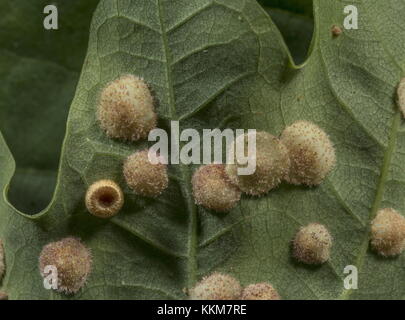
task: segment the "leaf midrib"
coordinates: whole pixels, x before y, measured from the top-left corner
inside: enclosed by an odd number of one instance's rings
[[[398,133],[401,121],[401,114],[397,111],[394,117],[389,139],[389,143],[384,154],[381,173],[378,183],[374,202],[370,212],[368,221],[371,222],[374,218],[380,208],[383,198],[385,187],[387,181],[392,159],[396,145]],[[360,274],[360,271],[364,264],[366,254],[369,246],[369,242],[370,224],[366,227],[365,236],[362,244],[359,251],[359,254],[356,260],[355,264]],[[344,289],[341,295],[340,294],[340,299],[348,299],[353,291],[354,290],[348,289]]]
[[[186,278],[187,285],[190,289],[195,284],[198,270],[197,259],[197,248],[198,244],[197,227],[197,208],[191,193],[191,172],[189,167],[183,164],[179,164],[182,183],[181,186],[181,191],[186,202],[186,206],[189,217],[188,228],[188,242],[187,255],[188,259],[187,264],[187,280]],[[170,49],[168,42],[167,31],[164,22],[164,9],[161,0],[157,0],[158,2],[159,19],[164,50],[166,71],[166,75],[169,103],[169,120],[176,120],[176,106],[172,76],[172,59]]]

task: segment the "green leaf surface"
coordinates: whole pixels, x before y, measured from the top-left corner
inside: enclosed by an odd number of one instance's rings
[[[44,290],[38,270],[38,256],[43,245],[69,235],[80,236],[93,253],[93,270],[86,286],[73,299],[184,299],[183,289],[191,286],[202,276],[214,271],[224,271],[237,277],[243,285],[263,281],[271,281],[284,299],[402,299],[405,295],[404,257],[383,260],[368,250],[369,224],[379,208],[389,206],[405,212],[405,203],[403,199],[405,139],[404,123],[395,104],[396,87],[405,70],[405,0],[380,0],[355,1],[360,13],[359,30],[346,30],[339,38],[333,38],[330,31],[332,24],[342,24],[345,1],[314,0],[315,34],[309,58],[302,66],[296,67],[279,31],[263,8],[253,0],[101,0],[94,15],[87,54],[69,116],[54,199],[46,210],[32,217],[19,213],[7,200],[8,187],[15,170],[15,163],[4,138],[0,135],[0,236],[5,242],[7,272],[1,287],[14,299],[62,299],[66,296]],[[108,139],[98,126],[94,115],[100,88],[123,73],[131,73],[145,78],[152,86],[159,102],[160,128],[168,129],[170,120],[181,120],[181,128],[254,128],[278,135],[285,126],[303,118],[317,123],[329,133],[337,151],[337,166],[320,187],[312,188],[283,185],[262,198],[244,197],[239,205],[226,215],[217,215],[195,206],[190,187],[190,179],[194,168],[182,165],[170,167],[171,182],[168,189],[156,201],[134,196],[122,181],[122,163],[127,155],[146,146],[146,142],[128,144]],[[299,227],[311,222],[319,222],[328,226],[335,240],[330,261],[318,268],[309,268],[291,260],[290,242]],[[113,178],[125,189],[126,203],[121,213],[109,221],[97,219],[86,212],[83,199],[87,186],[100,178]],[[344,290],[343,270],[348,264],[359,268],[359,290]],[[30,85],[41,87],[41,81],[37,80]]]

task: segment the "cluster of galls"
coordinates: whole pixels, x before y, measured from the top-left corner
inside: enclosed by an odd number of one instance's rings
[[[289,147],[290,151],[291,169],[287,180],[293,184],[304,183],[310,185],[315,185],[320,183],[333,166],[335,159],[334,153],[331,152],[331,145],[327,136],[321,131],[301,121],[294,124],[285,130],[282,135],[281,140]],[[371,223],[370,242],[372,249],[380,255],[386,257],[393,257],[402,253],[405,248],[405,218],[395,210],[391,208],[386,208],[378,211],[376,216]],[[329,259],[332,242],[332,238],[326,227],[317,223],[312,223],[307,226],[300,229],[293,241],[293,254],[296,259],[303,263],[310,264],[320,264],[325,262]],[[399,107],[405,117],[405,77],[400,82],[397,91]],[[298,146],[301,144],[305,145],[309,143],[312,144],[313,148],[304,148]]]
[[[200,167],[195,173],[192,180],[194,197],[197,204],[219,212],[228,211],[234,207],[239,200],[242,192],[254,196],[264,195],[279,185],[283,180],[295,185],[302,185],[315,186],[320,184],[335,165],[335,150],[327,134],[313,123],[306,121],[297,121],[283,131],[279,139],[266,132],[256,132],[256,171],[250,175],[239,175],[237,170],[243,168],[246,164],[239,163],[236,157],[232,163],[225,166],[214,164]],[[326,227],[316,222],[300,229],[293,242],[293,256],[301,262],[308,264],[321,264],[329,259],[332,242],[332,238]],[[231,150],[235,150],[236,145],[245,145],[245,151],[249,140],[249,134],[237,137]]]
[[[212,210],[223,212],[232,209],[240,198],[240,193],[256,196],[264,195],[276,187],[284,180],[292,184],[314,186],[319,185],[333,168],[335,164],[335,153],[334,148],[327,134],[313,123],[306,121],[298,121],[285,129],[280,138],[274,136],[266,132],[256,132],[256,152],[255,156],[256,168],[255,173],[248,175],[239,175],[239,170],[247,165],[239,162],[234,151],[239,143],[245,144],[245,151],[249,140],[249,134],[238,136],[231,148],[233,162],[225,166],[217,165],[207,165],[199,168],[195,173],[193,179],[193,190],[196,203]]]
[[[281,299],[278,293],[270,283],[263,283],[251,284],[243,289],[242,288],[238,280],[229,275],[216,272],[209,276],[205,277],[191,289],[189,291],[189,298],[192,300],[279,300]]]
[[[335,165],[335,154],[333,146],[325,132],[314,124],[306,121],[298,121],[285,129],[279,139],[266,132],[257,132],[256,137],[256,170],[252,175],[238,176],[238,169],[244,166],[235,159],[234,163],[225,165],[213,164],[200,167],[195,173],[192,179],[193,191],[196,203],[214,211],[223,212],[231,210],[241,198],[241,193],[257,196],[265,194],[279,185],[284,180],[295,185],[304,184],[310,186],[319,185]],[[146,138],[149,132],[156,127],[157,117],[154,108],[154,100],[148,85],[140,78],[130,75],[125,75],[108,84],[101,92],[97,110],[97,117],[101,127],[110,138],[134,141]],[[43,248],[39,261],[41,276],[46,277],[45,266],[55,266],[58,273],[58,291],[66,293],[76,293],[85,283],[90,273],[92,261],[90,251],[78,239],[69,237],[59,241],[50,243]],[[237,280],[227,275],[214,273],[197,284],[190,292],[190,299],[211,299],[276,300],[281,299],[276,291],[268,282],[249,285],[243,291]],[[148,150],[139,151],[128,157],[124,164],[123,173],[128,186],[138,195],[148,197],[157,197],[168,187],[168,177],[166,165],[159,163],[153,165],[148,156]],[[392,209],[382,209],[371,224],[371,245],[382,256],[394,256],[400,254],[405,246],[405,218]],[[332,238],[326,227],[320,224],[312,223],[298,231],[293,242],[293,256],[304,264],[321,264],[329,259],[332,242]],[[101,218],[111,218],[120,211],[124,203],[124,195],[119,185],[114,181],[106,179],[95,182],[89,187],[85,199],[86,207],[91,214]],[[398,86],[398,104],[405,116],[405,77]],[[4,273],[4,250],[0,240],[0,280]],[[246,143],[249,137],[245,135],[235,140],[233,148],[241,138]],[[1,299],[7,296],[2,294]]]
[[[370,240],[371,247],[375,252],[384,257],[394,257],[402,253],[405,248],[405,218],[395,210],[391,208],[385,208],[378,211],[376,216],[371,223]],[[308,264],[321,264],[325,262],[329,259],[333,239],[326,227],[317,223],[311,223],[305,227],[301,228],[296,235],[293,241],[293,256],[300,262]]]
[[[97,110],[97,116],[100,126],[110,138],[119,139],[126,141],[136,141],[147,138],[150,131],[156,127],[157,117],[154,106],[155,102],[150,89],[143,79],[132,75],[124,75],[108,84],[101,92]],[[143,150],[130,155],[123,164],[123,175],[128,186],[135,194],[147,197],[155,197],[161,194],[168,186],[168,177],[166,165],[160,163],[154,164],[148,159],[148,150]],[[124,195],[120,187],[116,182],[109,180],[99,180],[89,187],[86,196],[86,207],[91,214],[101,218],[109,218],[117,215],[124,203]]]
[[[132,141],[146,138],[149,132],[156,127],[157,117],[154,108],[154,100],[148,85],[140,78],[130,75],[125,75],[109,83],[101,92],[97,109],[97,116],[100,126],[110,138]],[[46,266],[55,266],[57,273],[57,291],[69,294],[73,294],[79,291],[84,285],[91,271],[92,260],[90,250],[77,238],[69,237],[59,241],[50,243],[44,247],[40,255],[39,262],[40,273],[44,277],[48,276]],[[148,197],[157,197],[168,185],[168,176],[166,166],[162,164],[153,164],[148,158],[148,150],[143,150],[129,156],[123,165],[123,175],[129,187],[135,194]],[[89,186],[85,198],[85,204],[89,212],[93,215],[100,218],[110,218],[119,213],[124,203],[124,194],[120,186],[115,182],[109,179],[102,179]],[[0,276],[2,272],[2,251],[0,245]]]

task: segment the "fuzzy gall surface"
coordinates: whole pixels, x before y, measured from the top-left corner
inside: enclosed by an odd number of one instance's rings
[[[271,284],[263,282],[263,283],[252,284],[245,287],[243,291],[242,292],[241,300],[281,300],[281,299],[278,293]]]
[[[235,300],[239,299],[242,291],[239,281],[231,276],[224,274],[215,272],[209,276],[203,278],[194,288],[190,289],[190,300]]]
[[[115,216],[121,209],[124,203],[124,195],[121,189],[114,181],[110,180],[101,180],[94,183],[88,188],[85,199],[85,203],[88,210],[92,215],[102,218],[109,218]]]
[[[97,109],[97,117],[101,127],[110,138],[114,138],[131,141],[135,141],[147,138],[150,131],[156,127],[157,120],[157,116],[154,109],[154,99],[148,86],[143,79],[137,77],[132,75],[125,75],[111,82],[102,90]]]
[[[91,271],[92,259],[89,249],[85,247],[79,239],[71,237],[68,237],[56,242],[50,243],[44,247],[40,255],[39,261],[39,265],[41,276],[45,278],[48,275],[44,273],[46,266],[55,266],[57,271],[58,281],[58,286],[57,291],[68,294],[72,294],[76,293],[84,286]]]
[[[242,168],[246,166],[246,164],[241,164],[236,157],[233,164],[227,164],[225,171],[230,182],[239,188],[244,193],[255,196],[259,196],[264,194],[277,187],[286,176],[289,171],[290,161],[288,154],[287,149],[279,139],[266,132],[256,132],[256,169],[254,173],[249,175],[238,175],[238,168]],[[247,150],[248,134],[237,137],[237,138],[234,142],[233,149],[236,150],[236,145],[240,139],[244,139],[245,146],[245,150]]]
[[[240,190],[228,181],[225,174],[225,166],[221,164],[210,164],[199,167],[197,171],[194,174],[192,179],[193,193],[196,204],[218,212],[226,212],[234,208],[241,198],[241,194]]]
[[[330,252],[332,245],[332,237],[329,232],[327,228],[323,225],[318,223],[313,223],[301,228],[296,235],[293,244],[293,256],[299,261],[306,264],[316,265],[321,264],[329,260],[330,256]]]
[[[297,185],[303,184],[311,186],[319,185],[325,178],[330,171],[334,168],[336,161],[335,150],[328,136],[323,130],[313,123],[306,121],[298,121],[285,129],[281,136],[281,140],[287,148],[291,162],[290,170],[286,180],[290,183]]]
[[[148,150],[142,150],[144,151],[139,151],[129,156],[124,163],[123,173],[128,186],[133,190],[135,194],[147,197],[157,197],[168,187],[169,179],[168,180],[167,166],[161,163],[153,164],[149,159],[148,154]]]
[[[380,209],[379,211],[374,219],[371,223],[371,246],[376,252],[382,256],[396,256],[402,253],[405,247],[405,218],[395,210],[391,208]]]

